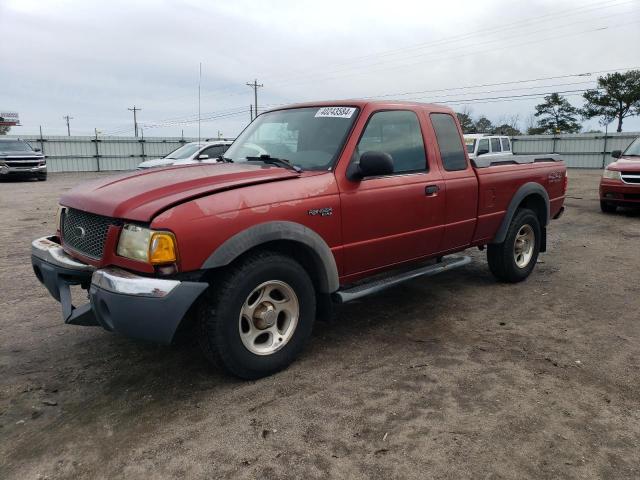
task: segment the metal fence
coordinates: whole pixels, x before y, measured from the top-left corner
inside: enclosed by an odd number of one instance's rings
[[[113,137],[69,136],[54,136],[22,135],[10,137],[26,140],[35,148],[40,148],[47,158],[48,172],[133,170],[144,160],[162,157],[184,144],[198,140],[194,138],[170,137],[163,138]]]
[[[537,135],[517,136],[512,138],[513,152],[517,154],[559,153],[569,167],[576,168],[603,168],[614,160],[611,156],[611,152],[615,150],[624,150],[640,133],[583,133],[583,134],[543,135]]]
[[[135,169],[139,163],[147,159],[162,157],[185,143],[195,141],[195,138],[168,137],[160,138],[70,136],[49,136],[27,135],[18,137],[31,143],[33,147],[39,147],[47,157],[48,171],[53,172],[82,171],[106,171]],[[559,153],[571,168],[603,168],[614,160],[610,155],[613,150],[624,150],[640,133],[603,133],[585,134],[515,136],[512,140],[514,154],[525,154]]]

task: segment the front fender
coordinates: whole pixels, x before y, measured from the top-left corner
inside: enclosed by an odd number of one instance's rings
[[[221,267],[229,264],[241,255],[251,249],[272,241],[283,240],[296,242],[305,246],[311,252],[316,268],[319,273],[319,288],[322,293],[332,293],[339,289],[339,281],[338,272],[335,260],[330,248],[320,235],[302,224],[286,221],[274,221],[255,225],[229,238],[208,257],[202,265],[201,269],[209,269]]]

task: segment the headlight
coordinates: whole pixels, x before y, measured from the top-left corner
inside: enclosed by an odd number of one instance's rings
[[[121,232],[117,248],[117,254],[124,257],[153,264],[163,264],[175,262],[177,259],[177,250],[175,237],[172,233],[161,231],[157,231],[131,224],[125,224]]]
[[[61,230],[61,226],[62,220],[61,218],[63,213],[66,209],[66,208],[60,205],[58,205],[55,219],[56,223],[56,232]]]
[[[621,180],[621,172],[615,170],[605,169],[603,173],[603,178],[619,180]]]

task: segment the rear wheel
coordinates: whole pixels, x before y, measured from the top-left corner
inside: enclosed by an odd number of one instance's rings
[[[541,229],[538,217],[532,210],[522,209],[517,211],[508,229],[504,242],[497,244],[489,244],[487,251],[487,257],[490,269],[494,276],[500,280],[513,283],[521,281],[527,278],[535,266],[540,249]]]
[[[200,346],[207,359],[234,375],[247,379],[254,379],[270,375],[287,367],[301,352],[312,331],[316,308],[313,284],[302,266],[289,257],[274,252],[260,252],[249,256],[235,266],[219,281],[213,283],[198,308],[198,337]]]
[[[615,213],[617,209],[617,206],[613,203],[601,200],[600,203],[600,207],[602,212],[605,213]]]

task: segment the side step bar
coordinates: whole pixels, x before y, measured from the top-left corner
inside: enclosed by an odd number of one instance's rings
[[[450,255],[443,258],[440,262],[413,270],[404,272],[375,280],[370,282],[358,285],[349,289],[337,291],[334,295],[335,300],[339,303],[345,303],[383,290],[415,278],[426,276],[431,276],[469,264],[472,258],[468,256],[462,256]]]

